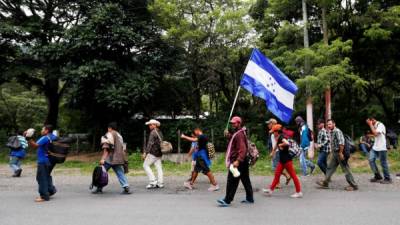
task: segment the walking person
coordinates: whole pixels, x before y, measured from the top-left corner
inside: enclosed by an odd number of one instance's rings
[[[315,165],[311,161],[307,159],[307,153],[310,148],[311,138],[312,136],[310,132],[312,132],[306,124],[303,118],[299,116],[295,117],[295,121],[298,127],[298,131],[300,136],[300,144],[301,150],[300,159],[300,163],[302,170],[304,176],[305,176],[309,175],[307,170],[310,168],[310,174],[312,174],[315,169]]]
[[[330,146],[328,132],[325,128],[325,122],[323,119],[319,119],[318,122],[318,127],[319,131],[318,133],[316,146],[319,150],[318,160],[317,163],[322,172],[326,175],[327,165],[327,160],[330,150]]]
[[[286,169],[293,180],[295,185],[296,192],[290,197],[295,198],[300,198],[304,196],[301,191],[301,187],[300,182],[297,176],[293,165],[292,158],[289,153],[289,144],[288,140],[283,137],[282,132],[281,125],[274,125],[272,128],[272,132],[273,132],[277,142],[277,147],[279,156],[279,162],[275,171],[275,175],[272,183],[269,188],[263,190],[267,195],[271,196],[275,188],[279,182],[280,177],[284,169]]]
[[[266,122],[269,130],[268,131],[268,135],[269,141],[271,144],[271,150],[270,154],[271,158],[272,169],[275,173],[278,164],[280,160],[279,161],[280,154],[277,154],[278,151],[279,153],[279,149],[277,147],[277,143],[276,138],[273,131],[272,132],[272,127],[278,124],[277,120],[276,120],[272,118]],[[282,173],[283,177],[284,175],[286,179],[286,185],[288,185],[291,179],[290,175],[284,170]],[[281,188],[279,179],[278,182],[278,184],[276,186],[277,189]]]
[[[105,136],[102,137],[102,145],[103,153],[102,157],[100,161],[100,165],[103,165],[107,172],[111,168],[113,169],[123,190],[120,194],[131,194],[131,193],[127,177],[125,175],[124,169],[124,165],[127,160],[127,155],[126,150],[124,147],[123,137],[121,135],[117,130],[117,125],[114,121],[108,125],[108,131]],[[102,188],[97,187],[93,194],[102,193]]]
[[[191,180],[184,183],[184,186],[189,189],[193,189],[193,186],[199,173],[201,173],[201,172],[208,177],[211,185],[208,190],[209,191],[217,191],[219,190],[219,186],[216,181],[210,169],[211,164],[211,160],[209,158],[208,149],[207,151],[208,138],[203,134],[202,134],[197,138],[198,142],[198,149],[195,155],[195,167],[191,177]]]
[[[164,187],[163,179],[162,158],[161,160],[162,155],[161,148],[161,141],[163,137],[161,132],[159,128],[161,124],[156,120],[152,119],[144,124],[150,128],[150,132],[147,144],[142,157],[144,160],[143,167],[149,179],[149,183],[146,187],[147,189],[160,188]],[[156,179],[154,174],[150,166],[155,165],[157,173],[158,178]]]
[[[378,121],[373,117],[367,118],[367,123],[371,130],[371,131],[375,138],[375,141],[369,153],[369,162],[371,169],[375,176],[369,180],[372,182],[379,182],[382,184],[389,184],[393,182],[390,175],[388,162],[387,157],[386,133],[386,129],[383,123]],[[383,178],[376,164],[376,159],[379,158],[380,162],[383,172],[384,177]]]
[[[245,189],[246,193],[246,198],[240,202],[245,203],[254,203],[253,191],[249,175],[249,162],[247,158],[248,148],[248,144],[246,134],[246,129],[243,125],[241,117],[236,116],[231,119],[230,122],[234,130],[234,134],[230,134],[224,133],[230,138],[227,150],[226,159],[226,167],[228,168],[232,165],[233,168],[238,170],[240,174],[238,177],[235,177],[230,169],[228,171],[227,183],[226,190],[226,194],[224,198],[217,200],[219,206],[224,207],[230,206],[231,202],[233,201],[240,181],[241,181]]]
[[[11,169],[13,173],[12,177],[20,177],[22,172],[22,166],[21,168],[22,160],[25,158],[26,154],[26,150],[28,146],[28,143],[23,133],[24,132],[18,131],[16,136],[13,137],[16,138],[19,145],[17,148],[10,148],[10,155],[9,153],[10,159],[9,164]]]
[[[191,142],[191,147],[188,153],[187,157],[192,159],[191,162],[191,167],[190,178],[186,181],[191,181],[196,163],[196,159],[198,148],[198,144],[197,140],[198,136],[202,135],[203,134],[201,129],[199,128],[195,128],[192,133],[192,135],[191,137],[187,136],[184,134],[181,135],[182,140],[183,139]]]
[[[51,173],[55,166],[55,163],[50,161],[48,157],[48,147],[51,142],[58,138],[53,134],[52,135],[53,129],[53,125],[45,125],[41,131],[41,137],[36,142],[31,139],[29,141],[29,145],[33,148],[37,148],[37,169],[36,178],[38,185],[38,191],[40,196],[35,199],[35,202],[42,202],[50,200],[50,196],[54,195],[57,191],[53,183]]]
[[[329,131],[331,149],[331,153],[329,156],[328,166],[326,172],[325,179],[316,183],[322,188],[329,188],[329,184],[332,176],[335,172],[339,165],[342,169],[343,173],[345,174],[346,180],[349,184],[345,189],[347,191],[353,191],[358,190],[358,186],[354,179],[352,174],[347,160],[344,155],[344,149],[345,141],[344,136],[341,130],[336,127],[335,123],[331,118],[327,122],[327,127]]]

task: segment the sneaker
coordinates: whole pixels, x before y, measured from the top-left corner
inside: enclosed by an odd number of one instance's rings
[[[155,183],[149,183],[146,187],[146,189],[153,189],[157,188],[157,184]]]
[[[131,192],[129,187],[124,187],[122,192],[120,193],[123,194],[132,194],[132,192]]]
[[[347,186],[347,188],[346,186],[344,190],[349,191],[354,191],[358,190],[358,187],[356,186]]]
[[[193,185],[189,182],[184,182],[184,185],[187,189],[192,190],[193,189]]]
[[[270,188],[265,188],[261,190],[268,196],[271,196],[273,192]]]
[[[394,182],[390,179],[383,179],[385,180],[381,180],[380,183],[383,184],[391,184]]]
[[[319,187],[320,188],[324,189],[328,189],[329,187],[327,183],[323,181],[317,181],[316,183]]]
[[[303,197],[303,193],[301,192],[297,192],[293,194],[289,197],[294,198],[302,198]]]
[[[246,200],[248,199],[245,199],[240,202],[243,204],[254,204],[254,200],[252,201]]]
[[[377,183],[382,181],[382,178],[378,178],[374,177],[370,179],[370,182],[373,183]]]
[[[102,193],[102,188],[95,188],[97,189],[91,192],[93,194],[102,194],[103,192]]]
[[[157,188],[164,188],[164,184],[163,183],[159,183],[155,186],[157,186]]]
[[[230,205],[230,203],[227,203],[224,199],[221,199],[217,200],[217,202],[218,203],[220,207],[229,207]]]
[[[400,174],[396,174],[396,178],[399,179],[400,179]]]
[[[218,191],[220,188],[218,184],[216,185],[211,185],[208,189],[208,191],[213,192],[214,191]]]
[[[16,176],[14,177],[20,177],[22,172],[22,169],[17,169],[19,170],[16,170],[15,174]]]

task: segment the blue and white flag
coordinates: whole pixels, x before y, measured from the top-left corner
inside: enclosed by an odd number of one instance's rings
[[[275,66],[272,61],[263,55],[256,47],[253,51],[250,59],[243,75],[240,85],[254,95],[265,100],[267,107],[273,114],[286,123],[289,123],[292,115],[295,95],[298,89],[296,85]]]

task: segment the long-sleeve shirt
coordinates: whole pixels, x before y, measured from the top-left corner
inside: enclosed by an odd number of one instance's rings
[[[145,151],[145,153],[151,154],[155,156],[156,157],[161,157],[162,155],[161,148],[160,143],[161,145],[161,140],[159,140],[163,137],[160,131],[156,128],[150,132],[147,144]]]
[[[317,143],[320,147],[320,151],[323,152],[330,152],[330,149],[329,138],[327,130],[325,128],[321,128],[323,129],[319,130],[317,139]]]
[[[229,157],[229,161],[232,162],[236,161],[237,159],[239,162],[243,162],[246,158],[247,154],[247,140],[245,132],[245,130],[241,130],[243,131],[239,131],[235,136],[234,134],[233,138]]]

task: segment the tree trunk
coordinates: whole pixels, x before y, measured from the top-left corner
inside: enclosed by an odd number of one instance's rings
[[[325,93],[325,121],[326,121],[332,117],[331,104],[331,92],[330,85],[326,88]],[[322,8],[322,22],[323,36],[323,40],[325,45],[329,45],[329,39],[327,23],[326,14],[327,9],[325,5],[323,5]]]
[[[304,43],[304,48],[309,48],[308,24],[307,11],[307,5],[306,0],[302,0],[303,21]],[[311,90],[307,87],[308,90],[306,92],[308,96],[307,97],[307,104],[306,108],[307,114],[307,123],[311,130],[312,128],[313,130],[313,105],[312,101]],[[308,57],[306,57],[305,60],[305,67],[304,65],[305,71],[305,75],[309,75],[310,73],[310,61]]]
[[[60,95],[58,90],[59,88],[59,83],[58,79],[46,79],[44,88],[44,92],[47,102],[48,108],[48,112],[46,117],[45,124],[49,124],[53,125],[54,128],[56,128],[58,124],[58,115],[59,111]]]

